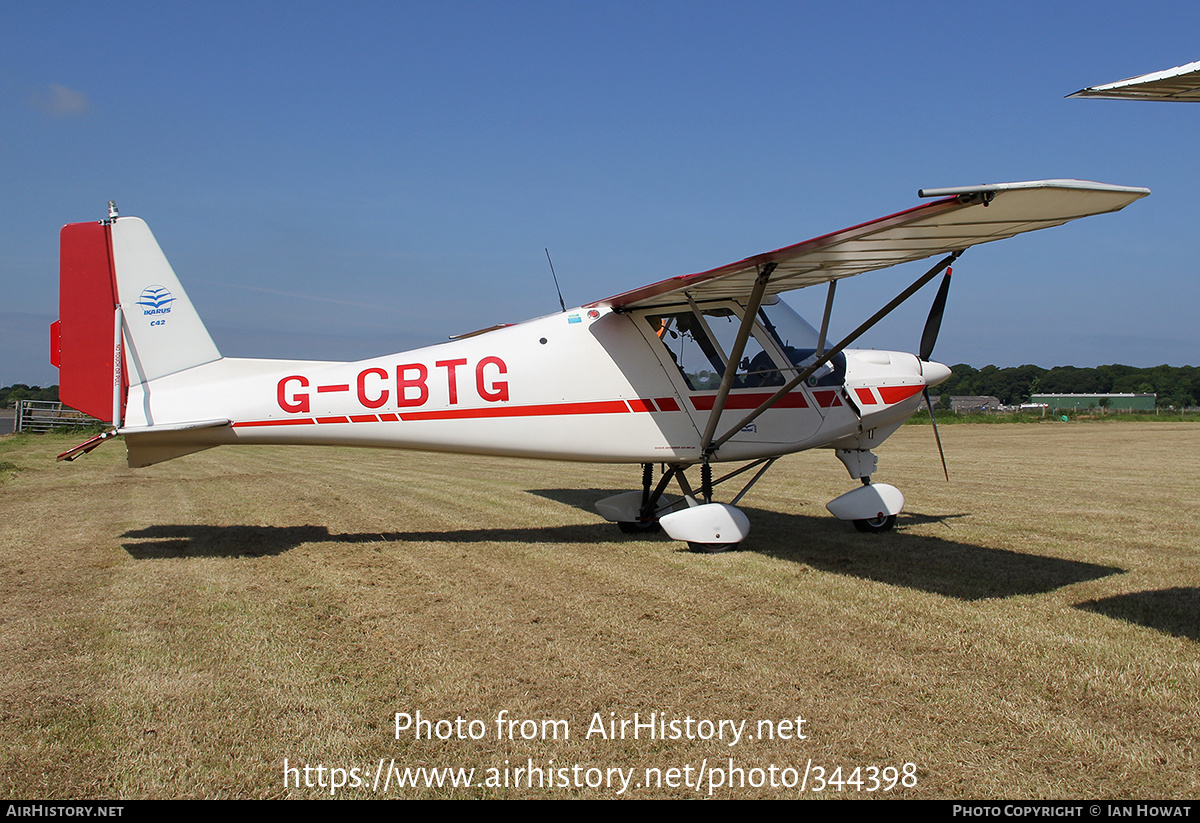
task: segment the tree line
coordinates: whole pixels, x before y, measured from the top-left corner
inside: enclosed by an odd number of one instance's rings
[[[1200,398],[1200,367],[1163,365],[1149,368],[1140,368],[1116,364],[1087,368],[1060,366],[1048,369],[1033,365],[1002,368],[990,365],[977,369],[965,363],[952,366],[952,376],[935,390],[944,395],[995,396],[1008,406],[1028,402],[1032,394],[1055,393],[1094,394],[1123,393],[1155,393],[1157,406],[1181,408],[1195,406]]]
[[[0,408],[13,408],[18,400],[59,401],[58,391],[59,387],[56,385],[45,388],[18,383],[0,388]]]

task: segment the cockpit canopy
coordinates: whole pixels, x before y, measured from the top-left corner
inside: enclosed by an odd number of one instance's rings
[[[736,301],[712,303],[667,308],[646,313],[644,318],[657,338],[663,343],[690,389],[694,391],[715,391],[720,387],[745,309],[744,303]],[[748,389],[781,386],[792,376],[815,360],[818,347],[818,332],[777,296],[769,296],[758,311],[752,333],[736,366],[732,389]],[[845,381],[846,357],[840,353],[808,379],[811,386],[840,386]]]

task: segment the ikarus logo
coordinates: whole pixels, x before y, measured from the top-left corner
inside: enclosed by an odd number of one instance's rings
[[[171,304],[176,299],[171,294],[168,289],[159,285],[151,285],[143,289],[136,304],[142,307],[144,316],[167,315],[171,310]],[[150,325],[161,325],[161,321],[153,322]]]

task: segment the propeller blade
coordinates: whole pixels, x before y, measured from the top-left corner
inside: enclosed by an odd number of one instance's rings
[[[947,297],[952,269],[948,267],[945,273],[927,319],[922,335],[919,352],[919,358],[924,361],[930,360],[940,329]]]
[[[948,472],[945,456],[937,426],[933,407],[930,395],[926,387],[923,392],[930,415],[937,444],[946,480],[949,481]]]

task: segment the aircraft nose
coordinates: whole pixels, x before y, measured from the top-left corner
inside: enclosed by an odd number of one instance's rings
[[[920,361],[922,375],[927,387],[935,386],[947,380],[952,374],[951,369],[943,364],[931,361]]]

